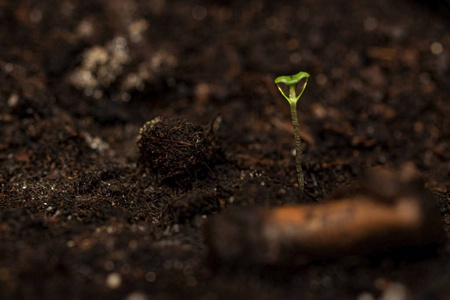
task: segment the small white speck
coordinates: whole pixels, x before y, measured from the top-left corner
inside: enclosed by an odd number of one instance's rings
[[[139,292],[134,292],[130,294],[124,299],[129,300],[148,300],[149,298],[146,294]]]
[[[404,285],[397,283],[391,283],[383,292],[383,293],[380,299],[383,300],[404,300],[409,299],[408,294],[409,294],[407,289]]]
[[[375,300],[375,297],[371,294],[367,292],[365,292],[361,294],[357,297],[357,300]]]
[[[430,47],[430,50],[433,54],[438,55],[442,53],[444,49],[442,44],[439,42],[433,42]]]
[[[14,94],[11,94],[7,101],[7,103],[9,107],[13,107],[17,105],[19,102],[19,98],[17,94],[16,93],[12,93]]]
[[[122,278],[120,274],[116,273],[110,273],[106,278],[106,284],[108,288],[112,289],[116,289],[120,287],[122,283]]]
[[[14,66],[12,63],[6,63],[4,66],[4,70],[6,73],[10,73],[12,70],[13,72]]]

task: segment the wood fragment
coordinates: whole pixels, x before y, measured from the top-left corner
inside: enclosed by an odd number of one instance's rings
[[[349,255],[361,255],[380,252],[387,252],[406,247],[414,248],[441,244],[445,236],[438,208],[432,195],[423,188],[423,184],[414,171],[403,168],[400,172],[391,172],[378,170],[370,172],[362,181],[347,189],[337,192],[333,199],[321,204],[287,206],[269,209],[265,208],[237,211],[212,218],[207,227],[207,239],[212,257],[219,261],[267,265],[276,264],[294,264],[315,259],[331,259]]]

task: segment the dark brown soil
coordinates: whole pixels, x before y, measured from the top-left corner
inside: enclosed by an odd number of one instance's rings
[[[447,1],[386,1],[359,0],[251,1],[130,0],[60,1],[0,1],[0,299],[16,299],[318,299],[450,299],[450,242],[433,253],[412,251],[314,263],[308,265],[266,268],[222,265],[207,260],[208,249],[202,232],[206,221],[213,214],[244,207],[321,202],[336,188],[359,178],[367,167],[381,165],[394,168],[411,161],[420,171],[439,204],[445,230],[450,233],[450,24]],[[141,125],[156,117],[188,120],[179,124],[196,133],[175,143],[174,170],[164,164],[156,169],[142,158],[136,141]],[[306,189],[303,195],[296,186],[292,131],[288,105],[273,85],[275,76],[292,74],[306,70],[312,76],[298,107],[303,137]],[[199,141],[198,137],[206,138],[205,149],[183,149]]]

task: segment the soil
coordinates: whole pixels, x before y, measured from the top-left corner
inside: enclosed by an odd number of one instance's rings
[[[315,262],[301,266],[231,266],[209,261],[203,231],[209,217],[235,209],[321,202],[333,191],[361,177],[367,168],[380,165],[396,169],[405,163],[414,163],[437,200],[447,238],[450,231],[450,27],[448,1],[373,1],[365,0],[243,1],[141,0],[49,1],[0,1],[0,299],[12,299],[244,299],[450,299],[450,239],[436,251],[392,253]],[[288,105],[272,83],[276,76],[293,74],[307,70],[312,75],[298,108],[303,141],[303,165],[306,183],[305,194],[296,187],[293,134]],[[139,152],[137,140],[141,126],[157,117],[173,121],[174,129],[196,133],[171,145],[156,144],[149,147],[170,147],[171,160],[163,162],[164,150],[158,153],[159,168],[152,168],[152,159]],[[164,126],[167,143],[174,131]]]

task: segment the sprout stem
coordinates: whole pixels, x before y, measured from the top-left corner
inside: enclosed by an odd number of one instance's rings
[[[295,161],[298,179],[299,186],[300,190],[304,191],[304,176],[301,164],[302,160],[302,153],[301,142],[300,129],[298,120],[297,107],[297,102],[302,95],[306,87],[307,81],[310,75],[305,72],[298,72],[300,73],[290,76],[281,76],[275,79],[277,86],[281,93],[286,99],[289,102],[294,133],[296,152],[296,156]],[[279,84],[285,84],[289,89],[289,96],[287,96]],[[302,81],[303,85],[298,95],[296,91],[297,84]]]
[[[304,176],[301,164],[302,158],[301,138],[300,133],[300,129],[298,120],[298,116],[295,102],[291,102],[290,105],[291,115],[294,132],[295,143],[296,149],[296,154],[295,161],[298,179],[299,187],[303,192],[304,189]]]

